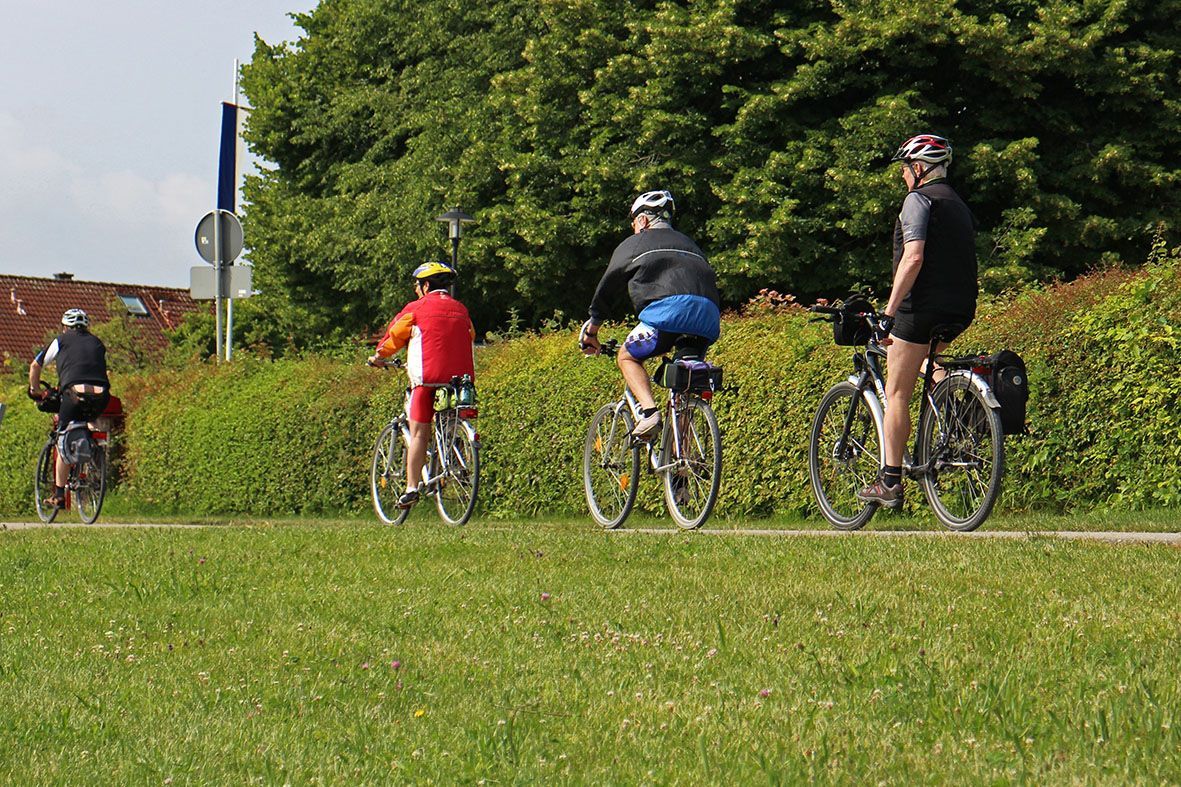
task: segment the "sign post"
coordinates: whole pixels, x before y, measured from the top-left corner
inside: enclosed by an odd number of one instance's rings
[[[215,302],[216,324],[216,343],[218,358],[222,358],[222,300],[227,296],[225,284],[227,279],[225,268],[236,259],[243,249],[244,241],[241,224],[232,212],[224,210],[214,210],[205,215],[198,224],[195,235],[195,243],[200,256],[213,265],[215,282],[213,298]],[[227,351],[226,360],[230,359],[228,349],[232,327],[227,323],[226,342]]]

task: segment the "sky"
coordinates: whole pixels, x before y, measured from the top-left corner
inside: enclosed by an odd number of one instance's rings
[[[215,206],[221,102],[232,98],[235,57],[247,63],[253,55],[255,33],[269,43],[296,40],[302,32],[288,15],[313,9],[317,0],[108,0],[98,3],[75,0],[0,0],[0,259],[0,273],[39,276],[69,271],[76,279],[188,287],[190,267],[205,264],[197,254],[193,239],[198,220]]]

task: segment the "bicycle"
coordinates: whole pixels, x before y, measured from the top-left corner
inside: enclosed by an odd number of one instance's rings
[[[656,382],[669,390],[659,439],[648,442],[630,436],[640,412],[639,402],[625,385],[621,399],[601,406],[592,419],[584,446],[583,469],[585,494],[593,517],[603,529],[619,528],[633,509],[638,489],[642,450],[646,452],[649,471],[662,477],[666,505],[676,524],[686,530],[699,528],[709,516],[717,500],[721,477],[722,447],[720,431],[710,403],[721,382],[722,369],[700,360],[674,356],[673,362],[664,357]],[[618,347],[618,340],[603,343],[599,355],[614,357]]]
[[[432,434],[419,490],[421,494],[434,496],[439,515],[449,524],[461,526],[468,522],[475,508],[479,488],[480,438],[472,421],[479,416],[473,397],[471,402],[459,403],[461,389],[471,381],[456,377],[448,385],[436,387],[446,391],[447,407],[435,410]],[[405,411],[395,416],[382,430],[375,443],[370,471],[370,490],[375,512],[383,523],[401,525],[409,515],[410,508],[398,508],[397,500],[406,487],[406,456],[410,438],[408,418]],[[377,368],[404,367],[397,359],[390,363],[371,363]]]
[[[938,354],[937,345],[958,335],[962,325],[935,326],[925,367],[913,453],[904,451],[903,476],[918,480],[933,511],[942,524],[953,531],[973,531],[987,519],[998,497],[1004,468],[1004,437],[997,399],[988,383],[987,356],[950,356]],[[871,338],[876,311],[866,303],[864,308],[851,310],[818,305],[809,309],[835,325],[834,334],[846,337],[840,344],[860,345],[853,355],[854,374],[831,388],[822,398],[810,431],[809,470],[814,495],[824,517],[838,530],[856,530],[867,524],[879,505],[858,500],[855,494],[873,482],[884,463],[883,423],[886,399],[882,362],[887,350]],[[941,381],[933,383],[936,366],[947,372]]]
[[[59,417],[55,412],[48,436],[39,456],[34,478],[35,507],[39,517],[46,524],[53,522],[60,510],[76,506],[82,523],[89,524],[95,522],[100,514],[105,497],[107,477],[109,438],[108,432],[90,430],[89,424],[81,421],[71,422],[60,428]],[[55,490],[55,474],[58,451],[57,444],[60,436],[80,427],[85,429],[86,444],[80,454],[78,461],[71,466],[66,486],[65,505],[61,508],[47,505],[45,501]],[[49,399],[60,396],[58,390],[43,382],[42,386],[49,390]]]

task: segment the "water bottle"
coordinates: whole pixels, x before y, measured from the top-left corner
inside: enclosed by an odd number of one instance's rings
[[[458,391],[458,401],[457,406],[468,407],[474,406],[476,402],[476,392],[474,384],[470,375],[465,374],[460,383]]]

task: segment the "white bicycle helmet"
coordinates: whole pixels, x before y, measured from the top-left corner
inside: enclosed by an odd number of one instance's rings
[[[952,148],[947,139],[933,134],[920,134],[909,139],[900,147],[890,161],[901,161],[905,162],[920,161],[934,165],[950,163],[952,156]]]
[[[72,328],[81,327],[85,328],[89,326],[89,317],[82,309],[73,308],[66,311],[61,318],[61,325]]]
[[[670,219],[675,211],[675,202],[672,194],[666,190],[659,190],[646,192],[637,197],[631,207],[629,217],[632,221],[641,213],[650,213],[666,220]]]

